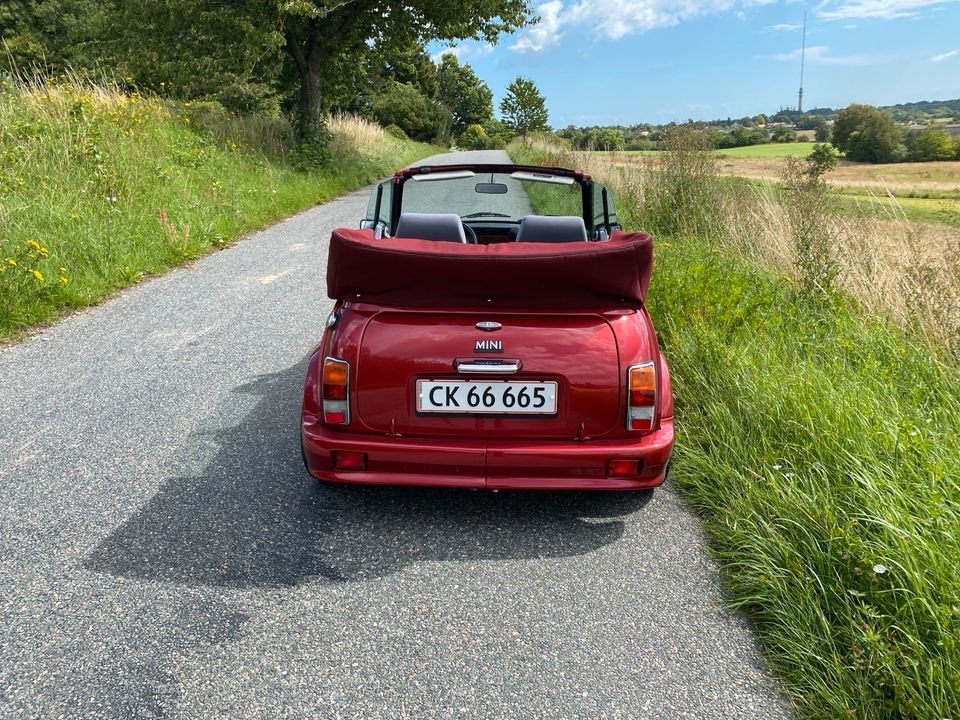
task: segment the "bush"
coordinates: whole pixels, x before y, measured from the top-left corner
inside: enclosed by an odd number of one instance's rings
[[[396,125],[409,137],[418,141],[446,144],[449,140],[453,122],[453,117],[449,110],[427,98],[412,86],[391,81],[374,101],[372,108],[373,115],[382,126]]]
[[[491,140],[494,149],[503,149],[515,136],[512,130],[503,122],[497,119],[490,118],[483,123],[484,131]]]
[[[644,227],[661,234],[681,236],[694,235],[709,237],[714,235],[720,222],[719,193],[716,156],[711,152],[712,144],[706,135],[691,126],[674,126],[666,131],[658,146],[661,151],[659,181],[650,188],[644,208]]]
[[[946,161],[954,159],[956,152],[952,138],[946,131],[938,129],[931,129],[909,136],[906,144],[908,151],[908,159],[915,162],[936,161]]]
[[[394,124],[390,124],[384,128],[384,132],[388,135],[397,139],[404,140],[408,139],[407,135],[402,128]]]
[[[790,128],[785,126],[778,126],[773,129],[771,136],[771,142],[778,143],[785,143],[796,142],[798,139],[797,133]]]
[[[294,162],[303,169],[318,169],[328,164],[331,158],[329,147],[332,137],[325,120],[318,119],[301,131],[298,144],[294,154]]]
[[[466,127],[462,134],[458,137],[457,142],[458,146],[467,150],[481,150],[488,149],[490,145],[490,139],[487,135],[482,126],[478,124],[471,124]]]

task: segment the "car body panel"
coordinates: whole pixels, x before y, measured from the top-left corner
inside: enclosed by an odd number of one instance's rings
[[[335,231],[336,247],[328,267],[328,295],[338,300],[322,341],[310,357],[304,389],[301,434],[305,464],[314,478],[336,482],[502,489],[551,489],[632,490],[656,487],[666,479],[674,443],[673,404],[669,370],[644,302],[652,259],[649,236],[619,236],[610,224],[611,240],[599,234],[594,241],[556,249],[531,243],[515,252],[488,252],[468,245],[401,238],[381,239],[373,225],[367,231]],[[516,415],[509,412],[417,407],[421,383],[450,381],[556,383],[556,412]],[[645,362],[656,367],[655,399],[648,430],[628,430],[628,368]],[[349,365],[346,425],[325,424],[320,378],[325,357],[345,362]],[[609,222],[613,201],[586,176],[569,170],[483,165],[484,173],[515,168],[573,178],[582,188],[584,217]],[[380,185],[370,203],[375,212],[382,203],[392,218],[386,234],[399,216],[403,182],[431,169],[407,169],[394,176],[389,203]],[[495,282],[504,263],[512,263],[512,286]],[[529,287],[521,292],[508,290],[529,277]],[[460,172],[481,166],[443,167],[445,171]],[[363,457],[357,466],[343,461]]]

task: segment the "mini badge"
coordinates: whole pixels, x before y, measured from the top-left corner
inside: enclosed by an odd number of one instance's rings
[[[503,353],[502,340],[496,340],[482,339],[475,342],[475,353]]]
[[[498,330],[502,328],[502,324],[498,322],[494,321],[482,321],[476,323],[475,327],[480,330],[487,331],[489,332]]]

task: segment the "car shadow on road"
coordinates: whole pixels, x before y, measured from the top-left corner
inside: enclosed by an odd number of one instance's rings
[[[620,539],[626,527],[622,518],[645,507],[651,493],[499,492],[428,488],[401,488],[325,485],[307,476],[301,461],[298,428],[304,361],[282,372],[258,378],[237,389],[200,430],[190,435],[183,454],[187,458],[198,448],[209,447],[209,454],[192,475],[169,479],[146,505],[97,545],[84,561],[86,569],[127,577],[226,587],[285,587],[311,580],[354,581],[383,576],[422,560],[461,561],[572,556],[591,552]]]

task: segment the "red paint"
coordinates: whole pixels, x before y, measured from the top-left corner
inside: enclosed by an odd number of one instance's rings
[[[469,306],[522,308],[531,306],[550,307],[609,308],[643,304],[649,287],[653,261],[653,242],[650,234],[615,231],[606,242],[461,244],[402,238],[376,238],[371,230],[336,229],[331,236],[326,273],[328,298],[417,307]]]
[[[328,287],[336,300],[337,321],[309,360],[304,389],[301,432],[305,460],[311,475],[328,482],[492,488],[628,490],[655,487],[664,481],[674,444],[673,404],[669,370],[644,303],[652,264],[652,243],[649,236],[620,234],[609,242],[516,248],[515,244],[464,246],[403,239],[375,240],[369,232],[334,231]],[[417,414],[417,380],[555,381],[558,394],[557,413],[541,416]],[[493,360],[517,367],[516,373],[498,376],[457,370],[461,365]],[[515,262],[528,273],[544,272],[523,285],[523,272],[504,284],[490,282],[505,265]],[[579,280],[572,268],[602,268],[609,259],[610,282],[585,270]],[[478,352],[477,341],[497,340],[499,352]],[[324,360],[347,363],[343,374],[323,370]],[[478,321],[497,321],[502,327],[489,333],[475,328]],[[629,421],[631,403],[653,417]],[[650,366],[631,380],[630,368],[646,363]],[[549,278],[568,278],[557,286]]]

